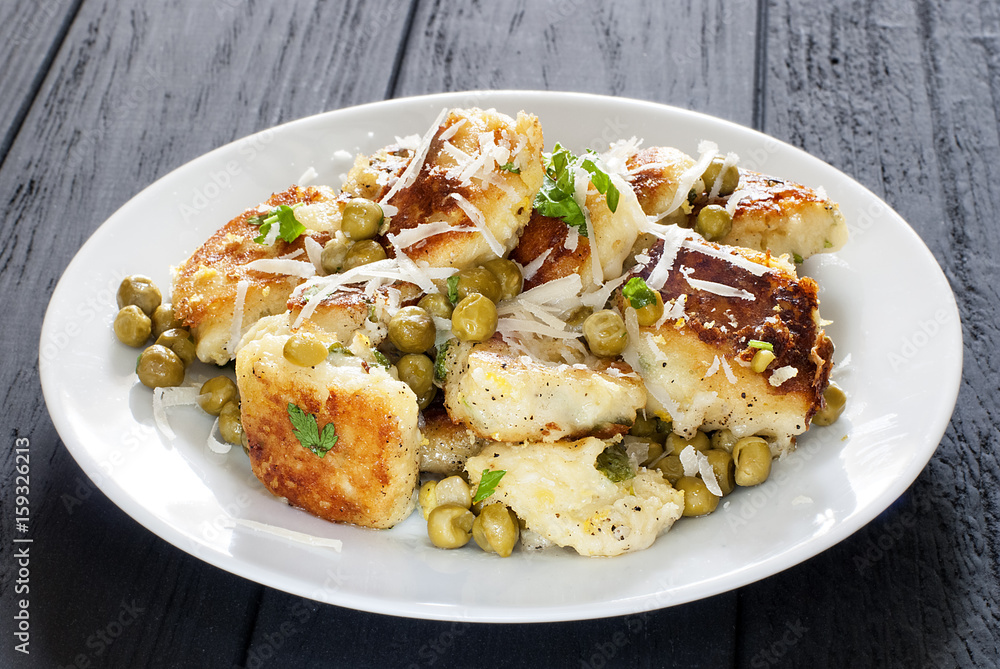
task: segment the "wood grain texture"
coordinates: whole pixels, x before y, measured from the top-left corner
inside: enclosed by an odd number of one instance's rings
[[[996,3],[934,3],[917,1],[837,4],[771,2],[768,8],[769,26],[765,131],[786,139],[831,162],[886,199],[920,234],[944,269],[957,295],[965,333],[965,371],[958,404],[952,423],[931,463],[905,496],[858,534],[805,564],[742,590],[740,666],[771,666],[771,660],[792,666],[837,667],[848,665],[863,652],[867,665],[889,667],[994,666],[1000,642],[997,534],[997,447],[998,310],[997,269],[992,254],[999,247],[997,173],[998,129],[996,92],[1000,89]]]
[[[7,2],[0,4],[0,64],[0,90],[5,92],[0,98],[0,165],[28,111],[73,18],[80,4],[80,0],[46,0],[38,3]]]
[[[444,0],[420,1],[394,95],[401,96],[430,92],[484,89],[566,90],[645,99],[698,110],[749,125],[753,114],[753,75],[756,29],[756,3],[751,1],[680,3],[620,2],[606,3],[595,0],[550,0],[512,3],[476,2],[455,4]]]

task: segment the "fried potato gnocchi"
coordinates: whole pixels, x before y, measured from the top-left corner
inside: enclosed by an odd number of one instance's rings
[[[242,425],[248,439],[252,471],[272,493],[321,518],[376,528],[390,528],[412,512],[418,475],[419,430],[416,398],[411,389],[378,365],[372,365],[355,355],[332,355],[314,367],[300,367],[286,360],[282,351],[292,332],[277,319],[249,334],[237,357],[237,378],[242,401]],[[334,425],[337,440],[326,453],[309,449],[301,442],[290,416],[296,410],[314,417],[318,431]]]
[[[588,435],[610,437],[627,431],[633,422],[637,410],[646,405],[646,395],[642,382],[624,365],[604,364],[597,369],[576,365],[544,363],[516,353],[500,338],[496,337],[482,343],[454,343],[448,347],[445,364],[445,405],[452,419],[463,424],[480,437],[497,441],[551,441]]]
[[[326,187],[293,187],[273,195],[261,205],[247,210],[222,227],[176,269],[172,292],[174,315],[190,330],[195,340],[198,358],[202,361],[222,365],[235,358],[234,346],[243,332],[260,318],[285,311],[286,301],[294,288],[305,279],[301,276],[280,272],[262,271],[249,267],[254,261],[273,260],[295,254],[304,255],[306,240],[311,239],[322,247],[339,228],[341,204],[333,190]],[[261,235],[260,227],[252,224],[250,219],[263,215],[282,205],[298,205],[294,216],[307,230],[290,244],[278,238],[270,245],[254,242]],[[242,322],[232,327],[237,303],[242,305]],[[246,297],[240,302],[237,298],[242,282]]]
[[[486,470],[505,470],[491,498],[510,507],[529,528],[557,546],[571,547],[584,556],[613,556],[647,548],[682,515],[684,507],[684,493],[674,489],[658,472],[641,469],[628,481],[613,482],[594,466],[597,458],[607,447],[604,441],[593,437],[575,441],[560,441],[551,443],[493,444],[467,461],[466,468],[471,483],[476,487]]]

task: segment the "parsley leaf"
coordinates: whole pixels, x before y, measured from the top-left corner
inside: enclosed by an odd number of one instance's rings
[[[792,254],[794,263],[797,264],[801,264],[805,261],[804,260],[802,256],[794,252]]]
[[[621,482],[629,479],[634,478],[635,474],[625,449],[621,444],[611,444],[597,458],[594,466],[612,482]]]
[[[354,355],[352,351],[341,343],[336,341],[328,347],[328,352],[331,354],[337,354],[354,357]]]
[[[434,366],[434,376],[436,380],[441,381],[445,379],[447,371],[445,366],[447,350],[454,340],[450,339],[441,344],[437,350]]]
[[[390,369],[391,364],[387,357],[381,352],[374,348],[371,349],[373,357],[378,364],[386,369]]]
[[[252,225],[259,226],[260,235],[254,239],[255,242],[263,244],[272,227],[276,222],[279,226],[278,237],[288,243],[295,241],[307,229],[295,218],[294,209],[302,204],[297,202],[294,206],[280,205],[266,216],[260,215],[249,218],[247,222]]]
[[[623,296],[628,299],[631,306],[637,310],[650,304],[656,303],[656,296],[653,290],[648,287],[643,278],[639,277],[634,277],[630,279],[622,290]]]
[[[294,434],[302,446],[322,458],[337,442],[339,438],[335,432],[335,427],[333,423],[328,423],[320,433],[315,415],[305,412],[294,404],[289,402],[287,409],[290,421],[294,429]]]
[[[751,339],[748,343],[749,347],[773,352],[773,344],[764,341]]]
[[[543,184],[534,201],[534,207],[541,215],[561,219],[568,225],[577,227],[582,235],[587,236],[585,214],[574,198],[576,171],[581,168],[590,175],[591,182],[600,193],[605,195],[608,208],[613,214],[616,210],[620,199],[620,194],[608,174],[601,170],[592,159],[585,157],[578,157],[557,143],[551,154],[543,154],[545,173]]]
[[[499,170],[507,172],[514,174],[520,174],[521,170],[515,166],[512,161],[498,167]]]
[[[459,298],[457,290],[457,286],[459,281],[459,276],[456,274],[446,279],[448,296],[449,301],[453,304],[457,304]]]
[[[496,486],[506,473],[505,470],[488,470],[484,470],[480,481],[472,501],[478,503],[491,496],[495,491]]]

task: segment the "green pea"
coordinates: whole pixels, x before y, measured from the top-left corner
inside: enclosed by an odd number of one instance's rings
[[[446,319],[450,319],[453,312],[453,306],[446,296],[439,293],[430,293],[421,298],[417,305],[435,317]]]
[[[657,470],[674,486],[684,474],[684,469],[678,455],[667,455],[659,460],[653,468]]]
[[[456,287],[459,301],[472,294],[477,293],[485,296],[495,303],[500,300],[503,290],[501,285],[494,273],[483,267],[461,270],[458,274],[458,281]]]
[[[229,443],[236,445],[242,445],[245,437],[245,435],[242,425],[239,405],[237,401],[228,401],[221,409],[219,415],[219,426],[220,432],[225,440]]]
[[[741,486],[754,486],[766,481],[770,473],[772,461],[771,452],[766,440],[760,437],[753,436],[739,439],[733,449],[732,455],[735,463],[735,482]]]
[[[349,248],[348,243],[342,238],[335,238],[328,241],[323,248],[321,255],[321,265],[324,271],[328,274],[334,274],[343,269]]]
[[[150,388],[179,386],[183,382],[185,367],[183,361],[170,349],[162,345],[154,344],[146,349],[140,356],[137,363],[136,372],[139,379],[144,385]]]
[[[670,449],[671,454],[678,455],[688,446],[693,446],[698,452],[705,452],[709,450],[711,443],[707,434],[701,431],[697,431],[691,438],[685,438],[675,433],[668,434],[666,441],[666,447]]]
[[[214,416],[219,416],[224,406],[237,399],[237,386],[229,377],[220,375],[205,382],[200,389],[202,397],[198,401],[203,410]]]
[[[172,328],[165,331],[157,338],[155,343],[166,347],[173,351],[182,361],[185,367],[190,365],[196,358],[196,346],[189,331],[183,328]]]
[[[771,363],[776,359],[776,355],[771,351],[763,349],[759,349],[755,354],[751,362],[751,369],[758,374],[764,372]]]
[[[717,508],[720,497],[710,492],[702,479],[689,476],[683,476],[673,485],[684,492],[684,507],[683,516],[688,517],[702,516],[713,512]]]
[[[117,293],[117,303],[120,310],[129,305],[138,306],[146,315],[151,317],[156,309],[161,303],[161,295],[160,291],[149,277],[141,275],[132,275],[122,280]]]
[[[523,285],[523,275],[518,265],[510,260],[502,258],[497,258],[483,263],[483,267],[495,275],[501,287],[501,294],[499,299],[505,300],[510,299],[517,295],[521,292]]]
[[[319,364],[325,360],[329,352],[327,347],[315,334],[308,332],[296,332],[287,339],[283,347],[283,357],[292,364],[303,367],[312,367]]]
[[[715,157],[705,170],[702,176],[702,180],[705,185],[706,191],[711,192],[717,178],[721,175],[722,180],[718,195],[725,196],[732,194],[738,188],[740,177],[738,168],[734,165],[729,166],[723,173],[724,157]]]
[[[637,320],[639,325],[645,327],[652,326],[662,317],[664,310],[664,306],[661,294],[657,291],[652,291],[656,301],[636,309]]]
[[[707,205],[699,211],[694,227],[695,231],[708,241],[718,241],[724,238],[732,230],[732,217],[726,209],[717,205]]]
[[[614,357],[620,355],[627,345],[628,337],[624,322],[619,314],[615,311],[606,309],[596,312],[588,317],[584,322],[583,329],[584,336],[592,353],[600,357]]]
[[[390,340],[399,351],[405,353],[421,353],[433,347],[436,335],[435,325],[429,313],[418,306],[410,306],[399,309],[391,319],[388,325],[388,335]]]
[[[495,333],[498,321],[498,316],[495,304],[490,298],[478,293],[473,293],[462,299],[455,307],[452,317],[452,331],[455,336],[462,341],[479,342],[487,340]]]
[[[452,549],[464,546],[471,538],[471,533],[475,518],[474,514],[467,508],[454,504],[445,504],[434,507],[429,513],[427,519],[428,536],[434,545],[441,548]]]
[[[711,438],[711,444],[713,449],[720,449],[725,451],[731,453],[736,442],[738,440],[735,436],[732,431],[727,428],[723,428],[712,433]]]
[[[141,347],[147,342],[151,332],[151,320],[137,305],[128,305],[120,310],[114,321],[113,328],[115,335],[122,343],[136,348]]]
[[[840,416],[843,412],[846,406],[846,395],[842,389],[831,383],[824,391],[824,398],[825,406],[813,416],[812,421],[813,425],[826,426],[833,424]]]
[[[421,353],[411,353],[401,357],[396,364],[399,379],[407,384],[419,398],[430,393],[433,387],[434,373],[434,363],[428,356]]]
[[[343,213],[341,228],[347,237],[354,240],[364,240],[374,238],[377,234],[383,219],[383,211],[377,203],[363,198],[354,198],[346,204]]]
[[[181,321],[175,317],[171,304],[167,303],[162,303],[155,309],[151,318],[152,326],[152,336],[156,339],[164,332],[170,329],[182,327]]]
[[[710,465],[712,466],[715,477],[724,496],[729,494],[735,487],[735,464],[732,455],[725,450],[717,449],[711,449],[705,452]]]
[[[519,537],[519,525],[516,517],[512,511],[501,503],[494,503],[485,506],[473,523],[472,536],[478,546],[488,553],[495,553],[502,557],[510,556]]]
[[[347,253],[343,265],[345,270],[383,260],[387,258],[385,250],[378,242],[369,239],[356,242]]]

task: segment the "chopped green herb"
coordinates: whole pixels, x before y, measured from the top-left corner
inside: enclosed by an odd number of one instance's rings
[[[748,345],[749,347],[759,349],[765,350],[773,352],[773,344],[764,341],[756,340],[749,340]]]
[[[505,470],[488,470],[484,470],[480,481],[472,501],[478,503],[489,497],[495,492],[495,488],[506,472]]]
[[[288,243],[295,241],[307,229],[295,218],[294,210],[303,203],[297,203],[293,206],[279,205],[266,216],[260,215],[247,219],[248,224],[259,226],[260,235],[253,240],[257,243],[263,243],[275,222],[279,225],[278,237]]]
[[[302,446],[321,458],[332,449],[339,439],[335,432],[335,427],[333,423],[329,423],[320,431],[315,416],[305,412],[294,404],[289,402],[287,409],[290,421],[294,429],[294,434]]]
[[[635,474],[624,447],[620,444],[611,444],[597,457],[595,464],[595,468],[602,472],[610,481],[617,483],[634,478]]]
[[[512,161],[498,167],[499,170],[507,172],[514,174],[520,174],[520,168],[517,168]]]
[[[374,323],[378,323],[378,320],[376,310],[374,303],[368,303],[368,321]]]
[[[629,300],[630,305],[635,309],[640,309],[650,304],[656,303],[656,294],[648,286],[642,277],[634,277],[627,282],[622,291],[624,297]]]
[[[828,240],[824,239],[824,248],[830,248],[834,245]]]
[[[355,355],[345,346],[339,342],[333,342],[328,348],[329,353],[350,356]]]
[[[447,284],[447,294],[449,301],[453,304],[457,304],[459,298],[457,290],[457,286],[459,281],[459,276],[456,274],[448,278],[446,282]]]
[[[436,356],[434,367],[434,376],[437,381],[444,381],[446,374],[446,369],[445,364],[447,351],[449,347],[454,340],[449,339],[438,346]]]
[[[391,368],[391,363],[385,355],[376,349],[372,349],[372,354],[377,364],[387,369]]]
[[[545,176],[543,184],[534,201],[534,207],[541,215],[561,219],[568,225],[579,228],[580,234],[587,236],[585,214],[574,198],[576,173],[581,168],[591,176],[591,182],[600,193],[605,195],[608,208],[612,213],[616,211],[620,196],[609,175],[603,171],[589,158],[575,156],[557,142],[551,154],[543,154],[543,161],[545,168]]]
[[[793,259],[793,261],[797,264],[801,264],[805,261],[804,260],[802,256],[794,252],[792,253]]]

